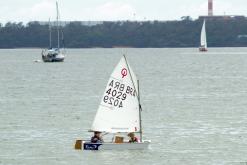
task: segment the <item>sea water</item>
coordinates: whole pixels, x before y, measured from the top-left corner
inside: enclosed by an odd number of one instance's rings
[[[41,58],[41,49],[0,49],[0,165],[39,165],[70,164],[76,165],[115,164],[121,165],[130,164],[140,165],[209,164],[244,164],[247,160],[247,52],[247,48],[209,48],[208,52],[199,53],[197,48],[179,49],[128,49],[67,49],[67,56],[64,63],[46,63],[33,61]],[[73,147],[76,139],[89,139],[92,133],[87,132],[90,128],[111,72],[121,58],[122,54],[126,54],[128,61],[140,80],[143,126],[144,138],[152,141],[149,149],[141,151],[75,151]]]

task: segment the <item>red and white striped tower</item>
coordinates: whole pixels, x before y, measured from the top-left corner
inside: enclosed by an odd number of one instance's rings
[[[208,16],[213,16],[213,0],[208,0]]]

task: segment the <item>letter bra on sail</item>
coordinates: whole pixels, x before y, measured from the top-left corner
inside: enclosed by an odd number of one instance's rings
[[[139,132],[140,132],[139,106],[137,80],[136,76],[129,65],[124,55],[115,68],[111,75],[106,87],[93,123],[90,131],[97,131],[111,133]]]

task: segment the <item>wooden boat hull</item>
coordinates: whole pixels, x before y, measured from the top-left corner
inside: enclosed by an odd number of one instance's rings
[[[150,141],[144,141],[140,143],[93,143],[86,141],[82,141],[83,147],[82,149],[85,150],[140,150],[147,149],[149,147]]]

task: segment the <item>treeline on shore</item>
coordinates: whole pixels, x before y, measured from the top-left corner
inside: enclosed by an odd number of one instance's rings
[[[100,24],[92,26],[86,26],[81,24],[81,22],[71,22],[61,28],[63,32],[65,41],[65,47],[70,48],[82,48],[103,47],[107,48],[116,47],[135,47],[139,48],[152,47],[156,48],[167,47],[199,47],[200,33],[203,20],[189,20],[176,21],[167,21],[163,22],[157,21],[133,22],[126,21],[124,22],[104,22]],[[38,47],[43,48],[49,46],[49,29],[48,25],[42,25],[38,22],[29,22],[28,24],[8,22],[4,25],[0,25],[0,48],[9,48]],[[231,19],[227,20],[221,19],[223,20],[208,20],[206,25],[208,42],[208,47],[243,47],[247,46],[247,20],[243,19]],[[55,27],[52,27],[52,39],[53,47],[56,47],[57,40],[56,42],[57,35]]]

